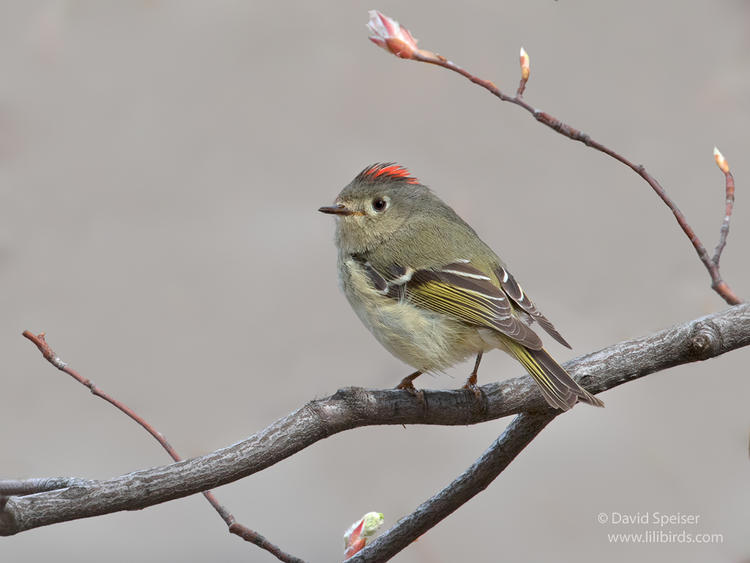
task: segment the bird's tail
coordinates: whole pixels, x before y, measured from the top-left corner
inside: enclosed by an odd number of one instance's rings
[[[511,353],[524,367],[537,383],[543,396],[551,406],[565,411],[570,409],[579,401],[598,407],[603,407],[604,403],[584,389],[543,349],[536,350],[530,349],[510,339],[505,339],[505,345]]]

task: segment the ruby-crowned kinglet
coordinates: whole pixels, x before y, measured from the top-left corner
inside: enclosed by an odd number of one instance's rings
[[[476,364],[465,386],[476,393],[477,370],[483,353],[494,348],[503,349],[518,360],[535,380],[548,404],[567,411],[579,400],[597,406],[604,404],[580,386],[544,349],[540,338],[529,325],[535,321],[558,342],[570,347],[549,321],[534,305],[498,257],[454,211],[402,167],[392,163],[369,166],[339,193],[334,205],[318,209],[337,216],[336,238],[340,283],[351,305],[363,323],[388,351],[417,370],[402,380],[398,388],[414,391],[413,380],[422,373],[441,371],[476,354]]]

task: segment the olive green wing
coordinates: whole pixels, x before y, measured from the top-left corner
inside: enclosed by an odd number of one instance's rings
[[[502,266],[495,267],[496,282],[488,275],[464,259],[436,269],[415,270],[393,265],[380,274],[370,263],[362,259],[362,263],[372,283],[378,291],[395,298],[408,298],[414,303],[427,309],[443,312],[467,323],[494,329],[533,349],[541,349],[541,342],[537,335],[522,321],[512,314],[513,308],[522,310],[556,340],[570,349],[569,344],[528,297],[510,272]]]
[[[430,310],[443,313],[468,324],[493,329],[530,349],[537,350],[542,348],[541,339],[531,328],[513,314],[513,307],[509,298],[502,288],[494,283],[492,278],[466,261],[461,261],[446,265],[438,269],[426,269],[408,272],[389,280],[389,295],[405,297],[416,305]]]

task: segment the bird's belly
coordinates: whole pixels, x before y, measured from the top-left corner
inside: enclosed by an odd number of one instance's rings
[[[395,356],[420,371],[427,372],[441,371],[481,351],[496,347],[483,337],[477,328],[460,322],[442,314],[421,308],[404,299],[399,300],[383,295],[374,288],[360,265],[350,259],[341,275],[349,277],[341,281],[344,291],[352,307],[360,319],[382,345]]]

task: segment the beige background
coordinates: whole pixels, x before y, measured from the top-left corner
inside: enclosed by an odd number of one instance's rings
[[[687,2],[395,2],[353,2],[3,2],[0,6],[0,388],[0,476],[11,477],[67,475],[102,479],[167,462],[167,457],[139,428],[43,361],[21,330],[45,331],[63,359],[151,420],[184,456],[199,455],[242,439],[310,400],[349,385],[392,387],[410,369],[388,355],[361,326],[336,287],[332,218],[317,214],[364,165],[397,159],[446,199],[503,255],[530,294],[576,348],[549,347],[560,360],[724,308],[692,248],[669,213],[643,181],[613,161],[551,133],[520,111],[446,71],[391,58],[366,40],[367,9],[377,7],[399,19],[428,47],[513,91],[518,83],[517,49],[522,44],[531,55],[532,75],[526,98],[649,167],[674,197],[711,251],[723,214],[723,180],[710,155],[718,143],[737,173],[738,201],[722,273],[741,296],[750,297],[750,137],[750,4],[746,1]],[[750,559],[749,349],[704,363],[670,370],[604,394],[606,410],[580,407],[554,421],[490,488],[397,557],[404,563],[471,561],[746,561]],[[392,427],[362,429],[333,437],[254,477],[216,490],[238,519],[311,562],[340,560],[342,532],[362,512],[380,510],[390,525],[452,479],[479,455],[508,421],[464,428]],[[271,557],[231,536],[200,496],[140,511],[68,523],[0,539],[0,561],[273,561]],[[607,532],[646,532],[647,526],[600,525],[596,515],[640,511],[699,515],[698,526],[670,526],[664,530],[724,534],[720,545],[610,545]],[[489,354],[479,376],[484,382],[522,373],[505,355]],[[465,364],[423,385],[457,387],[471,367]]]

